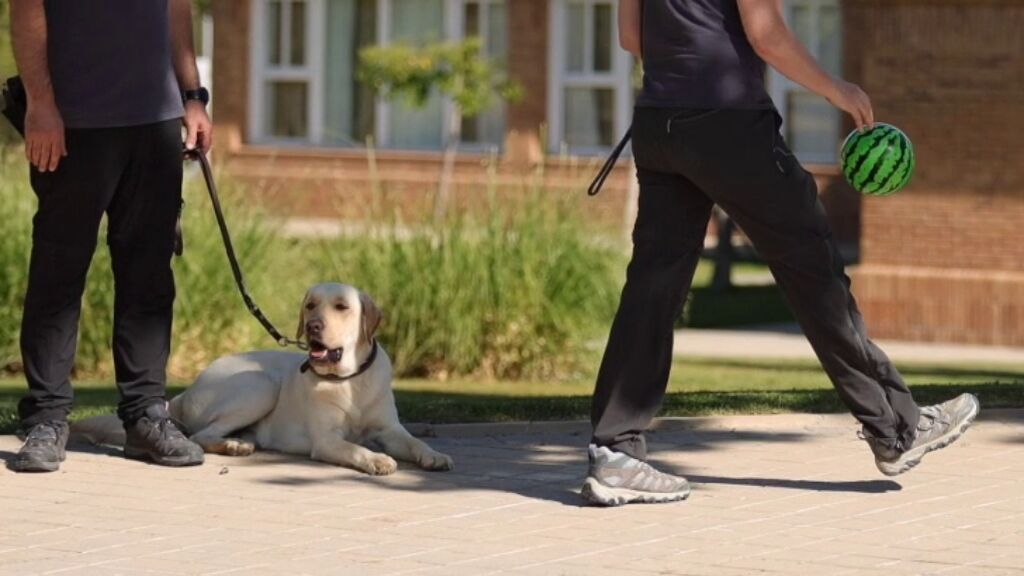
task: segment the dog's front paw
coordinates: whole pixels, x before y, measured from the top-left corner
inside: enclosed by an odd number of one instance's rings
[[[233,456],[248,456],[254,453],[255,449],[255,444],[243,440],[229,439],[224,442],[224,455]]]
[[[398,466],[396,461],[391,457],[385,454],[374,454],[366,459],[359,468],[368,474],[380,476],[392,474],[397,470]]]
[[[422,455],[419,459],[418,464],[422,469],[434,471],[451,471],[454,467],[454,460],[449,456],[436,451],[432,451]]]

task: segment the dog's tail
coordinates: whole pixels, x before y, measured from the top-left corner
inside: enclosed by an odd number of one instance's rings
[[[95,445],[105,445],[123,447],[126,441],[126,436],[122,422],[116,414],[105,414],[74,422],[70,426],[70,439],[84,442]],[[171,400],[167,405],[172,418],[180,418],[180,395]]]
[[[82,441],[95,445],[125,446],[125,432],[121,420],[114,414],[107,414],[89,418],[70,424],[70,439]]]

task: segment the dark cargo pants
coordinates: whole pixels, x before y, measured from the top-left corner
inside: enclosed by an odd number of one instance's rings
[[[647,456],[643,432],[660,407],[666,390],[673,350],[673,328],[691,284],[714,203],[720,205],[744,231],[769,266],[790,307],[845,405],[872,435],[911,445],[920,412],[901,376],[883,352],[869,340],[823,210],[814,180],[791,154],[779,131],[780,121],[774,110],[699,110],[637,108],[633,121],[633,148],[640,187],[638,215],[633,234],[634,247],[626,281],[598,377],[592,408],[593,442],[642,459]]]
[[[32,168],[31,183],[40,203],[33,224],[33,244],[21,332],[21,349],[29,391],[18,407],[23,429],[47,420],[64,420],[72,407],[73,394],[70,379],[76,352],[81,301],[103,214],[108,215],[108,242],[113,264],[115,299],[113,344],[116,379],[122,398],[117,412],[122,419],[133,420],[150,405],[164,401],[175,289],[171,267],[175,223],[180,205],[182,178],[182,147],[180,118],[158,123],[120,128],[70,129],[66,131],[67,154],[55,172],[41,173]]]

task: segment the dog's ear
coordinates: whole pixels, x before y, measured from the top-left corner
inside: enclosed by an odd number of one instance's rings
[[[300,341],[302,340],[305,334],[305,323],[304,314],[306,303],[309,297],[309,292],[307,291],[301,302],[298,317],[298,325],[295,338]]]
[[[361,292],[359,294],[362,311],[361,324],[362,335],[367,343],[371,342],[373,337],[376,333],[382,319],[382,313],[376,304],[368,294]]]

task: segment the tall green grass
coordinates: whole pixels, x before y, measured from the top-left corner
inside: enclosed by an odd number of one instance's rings
[[[386,313],[382,339],[388,343],[400,375],[444,378],[455,375],[476,373],[499,379],[568,377],[578,372],[586,345],[604,334],[614,310],[622,268],[622,253],[593,243],[570,204],[540,191],[526,191],[516,210],[503,210],[492,202],[484,213],[453,215],[443,224],[410,229],[397,220],[376,227],[367,235],[337,238],[324,244],[324,254],[347,280],[373,294]]]
[[[441,224],[406,223],[400,214],[376,214],[365,231],[328,240],[287,239],[278,232],[279,213],[272,219],[249,198],[259,190],[237,188],[220,179],[222,202],[252,295],[284,333],[294,330],[300,299],[309,284],[336,280],[356,285],[373,296],[386,314],[381,336],[401,376],[448,377],[470,375],[504,379],[574,376],[584,367],[586,345],[604,336],[613,313],[624,262],[620,251],[593,241],[570,202],[542,190],[525,190],[514,207],[489,201],[485,208],[453,215]],[[173,346],[169,369],[171,379],[188,380],[219,355],[257,348],[272,348],[276,345],[247,313],[236,290],[204,188],[194,177],[185,192],[185,256],[174,260],[177,289]],[[36,200],[27,182],[27,170],[22,159],[9,159],[0,166],[0,216],[5,238],[0,244],[0,368],[17,369],[19,326],[31,244],[31,219]],[[113,289],[109,257],[101,238],[84,298],[77,362],[78,376],[104,380],[112,377],[110,353]]]
[[[194,181],[185,189],[186,207],[184,214],[185,256],[173,260],[178,295],[175,305],[174,337],[169,370],[172,379],[189,379],[215,357],[230,352],[274,344],[265,339],[259,326],[249,318],[236,291],[205,191]],[[0,369],[17,370],[20,362],[18,338],[31,246],[31,220],[37,203],[28,182],[24,160],[8,157],[0,166],[0,221],[3,227],[4,240],[0,244]],[[82,308],[76,367],[76,374],[96,378],[111,378],[113,371],[111,352],[113,305],[113,281],[110,258],[105,241],[104,224],[90,270]],[[235,245],[257,298],[270,299],[273,279],[266,271],[291,258],[292,246],[286,243],[275,246],[275,230],[255,207],[242,196],[242,191],[227,186],[222,190]]]

